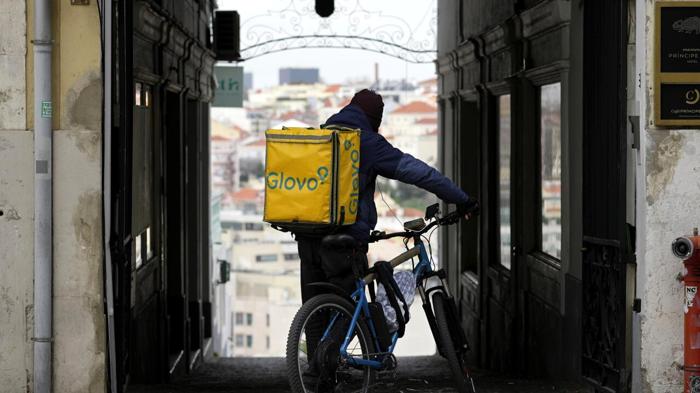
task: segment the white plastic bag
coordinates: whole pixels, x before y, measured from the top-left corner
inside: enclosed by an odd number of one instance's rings
[[[412,304],[415,298],[416,284],[415,278],[412,272],[408,271],[401,271],[394,273],[394,278],[409,308]],[[379,284],[377,288],[376,299],[382,306],[386,319],[389,330],[392,333],[398,330],[398,324],[396,314],[396,312],[390,303],[383,285]],[[397,296],[397,301],[401,309],[403,309],[403,303]]]

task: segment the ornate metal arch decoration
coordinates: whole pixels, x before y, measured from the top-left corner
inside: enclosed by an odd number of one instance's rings
[[[242,60],[252,59],[267,54],[296,49],[315,48],[336,48],[365,50],[392,56],[413,63],[430,63],[435,61],[437,53],[437,0],[421,1],[420,5],[426,8],[419,21],[408,21],[398,16],[388,15],[381,11],[373,11],[363,5],[361,0],[336,0],[335,13],[327,18],[321,18],[316,15],[314,9],[314,0],[288,0],[283,7],[242,20],[241,29],[241,52]],[[382,2],[373,1],[374,5]]]

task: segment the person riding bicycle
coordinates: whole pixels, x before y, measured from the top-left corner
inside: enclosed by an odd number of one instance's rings
[[[469,196],[449,179],[431,166],[391,145],[379,132],[384,105],[382,97],[373,91],[364,89],[355,94],[350,103],[328,119],[325,125],[337,125],[360,129],[359,207],[355,223],[343,229],[343,232],[353,237],[357,243],[356,249],[363,251],[353,261],[340,251],[323,248],[320,237],[296,235],[301,263],[301,286],[302,302],[306,302],[321,291],[316,287],[307,285],[316,282],[329,282],[340,287],[349,294],[354,290],[354,280],[352,263],[356,263],[363,268],[367,268],[367,245],[370,235],[377,222],[377,214],[374,202],[375,187],[377,176],[381,176],[417,186],[434,194],[445,202],[457,205],[458,211],[468,218],[468,213],[477,209],[479,203]],[[322,326],[315,327],[307,326],[307,330],[321,330]],[[313,342],[309,342],[309,352],[313,353]],[[306,333],[310,336],[321,335]]]

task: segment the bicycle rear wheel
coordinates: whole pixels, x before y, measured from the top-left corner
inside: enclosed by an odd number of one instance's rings
[[[440,345],[440,353],[447,359],[453,379],[459,393],[475,393],[475,391],[471,378],[468,374],[460,351],[458,352],[454,343],[460,341],[452,337],[450,325],[460,323],[450,316],[448,299],[445,294],[441,292],[437,292],[432,296],[433,310],[436,322],[437,332],[439,336],[438,345]]]
[[[315,297],[306,302],[297,313],[289,330],[286,353],[287,373],[292,392],[297,393],[324,392],[362,393],[369,392],[375,376],[375,370],[369,367],[353,367],[340,359],[339,348],[347,332],[355,307],[344,298],[333,294],[324,294]],[[356,358],[369,359],[375,351],[370,332],[361,317],[353,333],[353,337],[347,349],[348,354]],[[312,343],[321,338],[314,335],[309,326],[322,326],[321,332],[328,331],[324,339]]]

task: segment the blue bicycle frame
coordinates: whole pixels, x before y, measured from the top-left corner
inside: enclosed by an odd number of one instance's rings
[[[347,349],[351,340],[361,314],[363,314],[368,322],[369,329],[376,348],[380,347],[373,320],[372,320],[365,291],[366,285],[374,280],[374,275],[368,275],[367,277],[357,280],[357,289],[351,296],[355,302],[356,306],[347,332],[340,348],[340,355],[349,365],[356,366],[366,366],[379,369],[385,364],[379,360],[365,359],[357,358],[347,353]],[[416,279],[416,283],[420,283],[425,275],[433,271],[425,246],[419,236],[414,236],[414,247],[396,257],[390,261],[391,265],[395,267],[404,262],[417,256],[419,260],[418,264],[414,267],[413,272]],[[391,344],[384,355],[392,353],[398,340],[398,332],[393,332]],[[331,320],[322,338],[324,340],[329,333],[339,314],[335,314]]]

